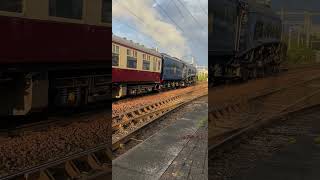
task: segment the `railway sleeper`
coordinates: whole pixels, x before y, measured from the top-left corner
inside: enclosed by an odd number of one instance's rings
[[[110,149],[105,149],[103,150],[97,151],[81,157],[66,161],[57,165],[56,165],[42,169],[36,172],[29,173],[16,177],[16,179],[27,180],[52,180],[75,179],[79,179],[89,177],[94,175],[100,172],[111,172],[112,153]]]

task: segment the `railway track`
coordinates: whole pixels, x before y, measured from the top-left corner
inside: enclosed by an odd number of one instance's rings
[[[58,127],[65,127],[71,124],[76,123],[84,123],[103,117],[111,117],[111,113],[105,112],[103,109],[102,113],[100,109],[100,111],[93,110],[95,111],[88,111],[80,113],[74,114],[69,114],[66,116],[61,115],[63,114],[53,114],[48,117],[38,117],[32,116],[28,117],[25,119],[20,118],[16,118],[15,121],[17,121],[15,126],[7,127],[1,127],[0,132],[0,138],[4,139],[7,138],[22,137],[26,135],[30,134],[34,132],[42,132],[46,131],[51,128]],[[20,123],[19,125],[19,121],[21,121]],[[29,122],[25,121],[30,121],[30,124]],[[33,120],[36,119],[38,120]]]
[[[315,77],[301,82],[298,82],[290,86],[274,89],[266,93],[258,94],[243,98],[231,104],[226,104],[217,108],[209,110],[209,150],[212,155],[211,159],[219,156],[227,150],[234,146],[242,137],[247,136],[265,126],[271,124],[283,116],[302,109],[318,105],[320,101],[320,78]]]
[[[0,179],[75,179],[84,178],[89,179],[98,175],[111,173],[112,156],[111,145],[111,130],[111,112],[99,111],[92,111],[75,115],[63,116],[50,116],[47,120],[26,124],[7,130],[2,129],[0,135],[0,140],[1,144],[0,149]],[[84,140],[89,138],[91,141]]]
[[[4,147],[8,144],[12,147],[12,141],[28,143],[28,140],[35,144],[36,147],[43,148],[43,144],[48,144],[45,151],[50,154],[49,158],[42,159],[47,155],[36,155],[37,148],[31,147],[27,145],[22,145],[19,154],[13,153],[8,150],[1,154],[6,156],[3,162],[11,159],[20,162],[19,166],[14,165],[14,163],[4,164],[3,169],[0,168],[0,179],[14,178],[15,179],[81,179],[90,179],[101,175],[105,178],[109,176],[111,179],[111,170],[112,152],[111,143],[100,144],[105,140],[96,136],[107,136],[106,131],[111,132],[111,122],[110,129],[106,126],[108,119],[112,114],[104,112],[93,112],[95,113],[86,112],[79,115],[71,116],[50,116],[47,120],[26,124],[7,130],[1,131],[1,137],[0,141]],[[143,107],[144,116],[139,118],[145,122],[153,120],[190,101],[194,98],[198,97],[199,93],[195,93],[197,89],[187,94],[188,98],[180,96],[165,100]],[[80,142],[87,134],[79,134],[85,129],[89,129],[89,135],[96,138],[88,138],[93,142],[89,142],[90,148],[84,148],[84,143]],[[68,149],[68,147],[72,148],[69,153],[59,152],[58,148]],[[36,164],[25,162],[38,157],[41,156]],[[114,126],[113,128],[118,130],[129,125],[129,118],[127,122],[124,126]],[[62,132],[67,134],[71,134],[63,138],[57,135]],[[101,127],[94,132],[90,131],[91,126],[95,128]],[[80,124],[79,127],[71,128],[67,128],[75,124]],[[53,133],[41,137],[48,132],[52,131],[53,128]],[[130,119],[130,124],[137,121]],[[132,137],[134,133],[131,132],[128,136]],[[126,113],[126,117],[130,117],[129,112]],[[92,121],[100,118],[99,122]],[[117,142],[124,142],[123,138]],[[61,130],[55,131],[56,128],[61,128]],[[79,141],[79,144],[74,142],[72,141]],[[46,149],[50,147],[55,150]],[[124,116],[120,115],[118,118]],[[116,127],[122,127],[117,129]]]
[[[185,104],[208,94],[207,88],[207,84],[203,84],[194,88],[190,91],[184,94],[180,94],[173,97],[163,99],[147,105],[133,109],[128,110],[130,111],[125,112],[113,117],[112,122],[112,129],[113,133],[112,142],[112,149],[116,150],[126,144],[128,141],[135,140],[135,136],[144,128],[161,117],[175,109]]]
[[[46,163],[24,170],[14,174],[1,177],[0,179],[22,179],[29,180],[38,179],[49,180],[72,179],[93,179],[98,176],[102,174],[111,174],[112,170],[111,163],[112,153],[110,149],[110,144],[102,144],[98,146],[75,154],[70,155],[50,161]]]
[[[258,96],[262,94],[266,94],[273,91],[300,83],[307,81],[307,80],[319,77],[320,70],[320,66],[314,66],[314,67],[299,69],[292,71],[285,72],[274,77],[270,77],[262,79],[252,80],[247,83],[226,85],[219,87],[209,88],[210,95],[209,98],[209,102],[213,102],[210,107],[215,108],[219,106],[223,106],[237,102],[239,98],[243,97],[243,99],[253,97]]]
[[[307,108],[319,105],[320,99],[320,77],[314,77],[303,81],[298,81],[294,84],[286,87],[272,89],[268,92],[259,92],[251,96],[245,97],[233,103],[228,103],[222,106],[218,106],[210,110],[209,111],[209,144],[210,158],[209,165],[211,161],[214,165],[215,160],[236,147],[239,143],[244,141],[249,137],[255,137],[255,134],[265,127],[277,123],[282,117],[301,110]],[[219,166],[216,164],[211,167],[215,170],[223,171],[225,170],[213,167],[214,166]]]
[[[313,176],[311,165],[310,167],[311,162],[317,162],[316,157],[312,152],[314,151],[318,152],[317,148],[311,147],[310,143],[318,147],[319,143],[319,115],[320,105],[315,105],[310,107],[309,107],[285,114],[273,119],[273,123],[266,124],[261,128],[243,133],[236,138],[223,145],[224,147],[219,150],[214,152],[215,156],[209,156],[209,177],[216,180],[235,179],[261,179],[262,177],[265,179],[280,179],[285,177],[289,179],[301,176],[301,173],[307,179]],[[304,169],[306,165],[308,170],[302,172],[300,171],[294,172],[286,171],[289,169]],[[291,165],[287,163],[291,161]],[[299,148],[298,152],[295,151]],[[261,166],[262,164],[267,166]]]

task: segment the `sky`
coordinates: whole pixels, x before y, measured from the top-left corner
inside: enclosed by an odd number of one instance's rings
[[[208,7],[207,9],[208,0],[112,0],[112,24],[113,34],[132,40],[137,43],[143,44],[147,47],[152,48],[158,48],[161,53],[165,53],[184,60],[190,63],[193,56],[197,65],[203,66],[207,66],[208,62]]]

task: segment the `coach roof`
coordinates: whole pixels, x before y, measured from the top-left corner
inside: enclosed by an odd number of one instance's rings
[[[160,58],[161,58],[161,54],[154,49],[148,48],[143,45],[136,43],[130,40],[125,39],[127,38],[122,38],[118,36],[114,35],[112,35],[112,42],[114,42],[129,48],[131,48],[145,53],[156,56]]]

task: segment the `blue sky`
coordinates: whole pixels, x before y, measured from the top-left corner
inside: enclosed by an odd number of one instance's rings
[[[203,66],[207,66],[208,62],[208,7],[207,9],[208,0],[112,0],[113,19],[112,28],[114,34],[137,42],[151,48],[159,47],[159,51],[182,59],[190,63],[193,55],[197,64]]]

